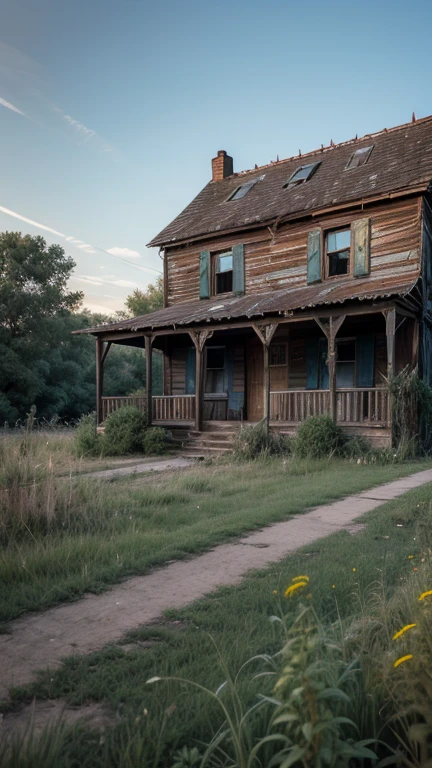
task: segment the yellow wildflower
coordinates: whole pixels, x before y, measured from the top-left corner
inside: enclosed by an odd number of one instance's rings
[[[273,595],[277,595],[278,593],[278,591],[277,590],[273,590],[272,593]]]
[[[297,576],[292,579],[292,582],[303,581],[309,582],[310,578],[306,575],[299,575],[301,576]]]
[[[307,582],[305,581],[301,581],[303,582],[297,582],[288,586],[284,594],[285,597],[290,597],[294,592],[300,588],[303,588],[307,586]]]
[[[333,584],[332,587],[332,589],[335,589],[335,584]]]
[[[392,639],[395,640],[397,639],[409,630],[417,626],[417,624],[415,623],[405,625],[400,631],[396,632]]]
[[[418,599],[419,601],[423,601],[426,597],[432,595],[432,590],[428,590],[428,591],[423,592]]]
[[[398,660],[394,662],[393,667],[396,668],[402,664],[403,663],[413,658],[413,654],[408,654],[404,656],[399,658]]]
[[[352,569],[352,572],[356,572],[356,568],[354,566]]]
[[[408,559],[412,559],[415,557],[413,555],[409,555],[408,558]]]

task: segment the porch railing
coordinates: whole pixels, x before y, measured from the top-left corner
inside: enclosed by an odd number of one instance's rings
[[[365,424],[385,426],[390,426],[391,416],[390,410],[391,406],[391,400],[388,388],[352,388],[350,389],[337,389],[337,420],[339,424],[352,425]]]
[[[276,391],[270,393],[270,420],[298,423],[311,416],[326,414],[330,412],[330,394],[328,390],[290,390],[286,391]]]
[[[146,400],[145,396],[122,396],[118,397],[102,397],[102,419],[103,421],[112,413],[126,406],[132,406],[136,407],[141,411],[146,411]]]
[[[349,388],[351,389],[337,389],[337,422],[343,425],[358,425],[389,426],[391,418],[390,408],[391,404],[388,388]],[[298,423],[311,416],[321,415],[330,413],[330,390],[289,390],[270,392],[270,419],[276,421]]]
[[[153,412],[152,417],[154,421],[193,421],[195,418],[195,395],[175,395],[171,396],[153,396],[152,400],[153,404]]]

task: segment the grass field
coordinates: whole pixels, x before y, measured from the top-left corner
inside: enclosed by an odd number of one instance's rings
[[[0,621],[7,622],[27,611],[40,609],[65,600],[75,599],[88,591],[98,592],[132,574],[140,574],[169,560],[183,558],[250,530],[301,513],[310,508],[429,466],[431,462],[385,465],[352,463],[340,460],[302,461],[278,458],[242,464],[215,463],[180,472],[149,477],[124,478],[112,482],[100,481],[66,472],[67,458],[71,451],[60,436],[49,439],[39,435],[23,450],[20,443],[4,443],[0,458]]]
[[[302,600],[312,606],[318,620],[333,632],[333,644],[344,637],[343,652],[347,657],[359,655],[363,683],[349,713],[359,728],[361,738],[387,737],[404,731],[402,719],[387,727],[389,700],[396,706],[401,687],[406,698],[411,687],[422,707],[421,724],[430,716],[430,700],[425,699],[426,682],[431,679],[430,664],[429,646],[418,647],[418,662],[415,657],[409,670],[393,670],[393,660],[407,649],[405,641],[395,649],[392,634],[406,623],[427,621],[423,629],[430,629],[431,614],[418,601],[418,594],[432,588],[431,545],[431,488],[429,484],[364,516],[367,528],[354,536],[340,531],[268,569],[250,576],[239,587],[223,589],[183,610],[170,613],[162,624],[135,630],[126,641],[136,645],[126,652],[120,644],[83,658],[70,658],[60,672],[44,674],[36,685],[15,692],[15,702],[28,700],[33,695],[44,698],[64,697],[76,705],[89,701],[105,701],[118,717],[118,724],[103,735],[80,728],[49,737],[39,745],[17,746],[12,758],[17,768],[49,768],[60,765],[104,768],[146,766],[173,766],[175,750],[186,745],[200,750],[223,723],[220,707],[209,695],[180,682],[145,684],[153,676],[174,676],[196,682],[214,691],[255,654],[273,654],[280,648],[285,636],[282,625],[269,622],[270,616],[287,614],[289,624]],[[252,704],[258,691],[272,693],[272,677],[253,680],[246,668],[237,683],[238,706]],[[283,591],[297,574],[308,574],[310,599],[284,600]],[[342,468],[332,466],[298,477],[324,483],[328,494]],[[406,740],[405,757],[399,765],[421,766],[421,752],[410,738]],[[278,487],[277,464],[253,469],[261,488],[274,475]],[[261,719],[254,718],[254,736],[260,735]],[[350,467],[351,483],[361,479]],[[220,473],[218,469],[207,482],[216,483]],[[179,480],[183,488],[190,481],[185,474]],[[148,646],[139,646],[140,641],[153,642]],[[252,671],[262,668],[258,660]],[[333,478],[326,486],[325,476]]]

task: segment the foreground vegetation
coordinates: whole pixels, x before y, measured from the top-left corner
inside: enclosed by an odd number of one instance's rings
[[[432,588],[431,537],[431,486],[425,486],[364,516],[367,528],[356,535],[339,532],[246,579],[240,586],[224,589],[180,611],[171,611],[162,624],[135,630],[125,641],[136,646],[123,651],[120,644],[86,657],[69,658],[59,672],[43,674],[37,684],[14,692],[15,704],[35,696],[42,698],[63,697],[76,706],[88,701],[106,701],[119,721],[103,734],[78,727],[46,733],[40,742],[16,742],[11,755],[5,746],[0,766],[12,764],[19,768],[81,765],[85,768],[203,766],[354,766],[348,755],[366,749],[401,766],[426,766],[430,760],[431,712],[431,610],[428,599],[417,599]],[[304,585],[285,598],[284,593],[300,574]],[[257,749],[258,740],[281,733],[283,739],[268,739]],[[417,625],[393,640],[394,635],[408,624]],[[283,747],[287,749],[283,760],[274,758]],[[374,764],[363,751],[364,766]],[[169,678],[147,684],[151,678]],[[216,748],[205,758],[208,746]],[[395,667],[399,659],[409,657]]]
[[[61,438],[49,445],[43,436],[34,434],[14,443],[13,451],[7,438],[0,444],[0,542],[2,546],[0,564],[0,621],[7,622],[26,611],[40,609],[64,600],[74,599],[89,591],[98,592],[130,575],[143,573],[151,567],[204,550],[220,542],[275,521],[286,519],[318,504],[327,502],[417,470],[429,464],[366,465],[334,459],[322,460],[277,458],[243,464],[240,472],[238,466],[216,463],[179,473],[119,479],[110,482],[72,473],[57,475],[56,457],[58,449],[63,473],[66,466]]]

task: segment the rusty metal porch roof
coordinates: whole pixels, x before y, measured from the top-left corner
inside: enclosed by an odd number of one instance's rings
[[[412,291],[418,281],[418,271],[413,271],[409,275],[387,278],[384,287],[381,275],[376,278],[372,275],[363,279],[352,279],[322,283],[311,286],[298,287],[234,298],[222,299],[215,298],[187,303],[179,303],[149,314],[122,321],[102,325],[74,332],[77,334],[86,333],[96,334],[119,331],[132,332],[179,328],[207,324],[217,328],[217,324],[223,321],[256,319],[268,315],[285,315],[291,312],[328,305],[342,304],[348,301],[362,301],[405,296]]]

